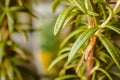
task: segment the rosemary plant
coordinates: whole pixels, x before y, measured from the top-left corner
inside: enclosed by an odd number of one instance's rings
[[[120,35],[120,6],[120,0],[115,1],[113,2],[110,0],[54,0],[53,5],[53,11],[55,11],[58,5],[62,3],[63,2],[65,2],[66,6],[64,10],[60,13],[56,21],[55,27],[54,30],[54,35],[58,35],[62,28],[64,29],[68,23],[71,28],[72,28],[69,34],[63,41],[61,44],[58,56],[51,64],[48,69],[50,69],[58,63],[59,61],[64,60],[64,66],[61,66],[62,69],[60,71],[60,76],[55,79],[56,80],[119,80],[120,78],[120,48],[119,46],[115,44],[114,40],[115,36],[119,37]]]
[[[20,0],[0,0],[0,80],[26,80],[26,78],[30,80],[35,80],[28,69],[23,66],[24,63],[25,65],[28,60],[28,57],[27,56],[21,48],[19,48],[19,46],[11,39],[11,35],[15,32],[21,33],[25,35],[23,36],[26,36],[26,34],[24,30],[23,31],[22,27],[16,26],[16,22],[18,21],[15,20],[16,16],[15,18],[16,13],[23,12],[28,12],[26,13],[31,14],[29,10],[24,6],[23,5],[22,1]]]

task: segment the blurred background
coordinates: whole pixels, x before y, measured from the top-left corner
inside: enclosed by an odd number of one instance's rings
[[[60,36],[54,36],[53,34],[53,30],[56,18],[61,10],[63,9],[63,6],[59,6],[56,12],[53,13],[52,10],[52,4],[53,0],[24,0],[25,4],[36,17],[33,17],[26,13],[22,13],[22,12],[17,14],[16,17],[17,23],[18,21],[17,27],[18,25],[23,28],[27,31],[28,40],[25,39],[25,36],[24,36],[19,33],[15,33],[12,35],[12,39],[17,43],[19,44],[20,48],[21,48],[31,57],[29,57],[31,62],[24,66],[27,66],[36,77],[37,75],[37,78],[32,80],[53,80],[58,74],[59,66],[59,64],[57,68],[57,66],[53,69],[49,71],[48,72],[48,67],[53,59],[54,59],[57,54],[58,48],[59,50],[59,45],[61,41],[61,40]]]

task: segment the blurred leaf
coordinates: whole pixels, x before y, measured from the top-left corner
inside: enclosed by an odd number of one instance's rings
[[[75,3],[77,7],[78,6],[79,9],[84,13],[88,12],[87,11],[85,7],[84,0],[70,0],[74,2],[72,3]]]
[[[75,78],[77,78],[79,77],[73,74],[72,76],[72,74],[70,75],[61,76],[55,79],[56,80],[63,80]]]
[[[22,28],[18,27],[15,27],[16,30],[23,35],[26,42],[28,41],[28,37],[27,32],[25,32]]]
[[[1,65],[4,54],[4,47],[5,43],[4,42],[0,42],[0,65]]]
[[[91,28],[87,30],[81,34],[80,35],[74,43],[69,54],[68,58],[68,62],[70,62],[74,56],[84,43],[88,40],[89,40],[89,38],[99,29],[95,27],[96,28]]]
[[[63,10],[58,17],[56,22],[55,25],[54,31],[54,35],[57,35],[58,31],[59,32],[65,21],[68,16],[73,9],[75,7],[72,6],[70,7],[69,7]]]
[[[10,4],[10,0],[5,0],[5,5],[7,8]]]
[[[2,25],[5,15],[4,11],[0,16],[0,27]]]
[[[112,26],[105,26],[108,28],[114,31],[119,34],[120,34],[120,29],[116,27]]]
[[[120,53],[118,53],[118,51],[113,44],[112,42],[111,44],[111,41],[107,39],[104,35],[100,34],[98,35],[99,39],[105,47],[115,62],[119,69],[120,67],[120,61],[119,56],[120,58]]]
[[[18,53],[23,59],[27,60],[27,57],[23,51],[19,48],[18,47],[14,47],[13,49],[16,53],[17,51],[17,55]]]
[[[64,53],[66,54],[63,54],[59,56],[54,60],[53,61],[50,65],[48,69],[49,70],[57,63],[61,60],[67,57],[68,55],[68,53]]]
[[[9,31],[12,32],[13,32],[14,26],[14,20],[13,15],[11,11],[8,11],[7,13],[8,23]]]
[[[13,66],[10,59],[6,59],[5,61],[5,65],[9,79],[12,80],[14,80],[14,76],[12,75],[14,75]]]
[[[110,76],[108,72],[101,68],[96,69],[100,71],[103,73],[107,76],[109,80],[113,80],[111,76]]]
[[[60,46],[61,49],[68,41],[68,40],[77,34],[82,32],[86,29],[88,28],[85,26],[81,26],[81,27],[74,31],[69,34],[63,41]]]
[[[52,9],[54,13],[57,7],[60,3],[61,0],[54,0],[53,4],[52,5]]]
[[[96,72],[93,72],[92,79],[90,80],[97,80],[95,79],[96,73]]]
[[[23,80],[23,78],[21,74],[17,68],[14,68],[16,75],[18,80]]]
[[[4,69],[1,69],[0,76],[0,80],[8,80],[6,78],[6,74]]]

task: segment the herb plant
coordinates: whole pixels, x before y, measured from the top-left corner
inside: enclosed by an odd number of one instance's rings
[[[18,43],[15,43],[11,37],[12,34],[16,32],[19,33],[24,34],[25,37],[26,35],[26,34],[25,30],[21,27],[17,26],[16,16],[15,15],[20,12],[25,12],[29,14],[31,14],[29,10],[25,7],[22,0],[0,0],[0,80],[26,80],[26,78],[30,80],[36,79],[34,79],[32,74],[34,74],[30,72],[32,71],[28,71],[30,70],[23,65],[28,64],[28,57],[25,53],[17,44]]]
[[[53,5],[53,11],[55,11],[58,5],[62,2],[66,4],[66,8],[60,13],[56,21],[56,23],[54,29],[54,35],[58,35],[62,28],[64,29],[68,23],[71,28],[72,28],[69,34],[63,41],[61,44],[58,56],[51,64],[48,69],[50,69],[54,66],[60,61],[63,60],[65,65],[60,67],[62,68],[60,71],[60,76],[55,79],[56,80],[119,80],[120,78],[120,48],[119,46],[115,44],[114,40],[115,36],[120,36],[120,0],[115,1],[113,2],[110,0],[54,0]]]

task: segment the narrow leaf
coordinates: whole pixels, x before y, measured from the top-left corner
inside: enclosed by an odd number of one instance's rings
[[[72,6],[73,7],[69,7],[63,10],[58,17],[56,22],[55,25],[54,31],[54,35],[58,35],[57,34],[60,30],[64,23],[67,17],[74,7]]]
[[[108,28],[114,31],[119,34],[120,34],[120,29],[116,27],[112,26],[105,26]]]
[[[10,80],[14,80],[14,78],[13,73],[14,75],[13,71],[13,67],[10,61],[11,60],[6,59],[5,62],[7,73]]]
[[[23,78],[20,72],[17,68],[14,68],[15,72],[17,76],[17,79],[19,80],[23,80]]]
[[[49,70],[57,63],[61,60],[67,57],[68,55],[68,53],[66,53],[56,58],[50,65],[48,69]]]
[[[76,7],[77,5],[79,9],[84,13],[88,12],[87,11],[85,7],[84,0],[70,0],[74,2],[72,3],[75,3]]]
[[[0,45],[0,65],[1,65],[4,54],[4,42],[1,42]]]
[[[10,0],[5,0],[5,5],[7,8],[10,4]]]
[[[110,76],[108,72],[101,68],[96,69],[104,73],[109,79],[109,80],[113,80],[111,76]]]
[[[75,78],[79,78],[78,77],[77,75],[64,75],[66,76],[62,76],[55,79],[56,80],[63,80]]]
[[[14,19],[12,14],[11,11],[8,11],[7,13],[8,23],[9,31],[12,32],[13,32],[14,26]]]
[[[61,49],[65,44],[66,44],[68,40],[79,33],[83,32],[87,27],[85,26],[81,26],[79,29],[72,32],[65,38],[65,41],[64,39],[60,46]]]
[[[6,74],[4,69],[1,69],[0,76],[0,80],[8,80],[6,78]]]
[[[99,16],[99,14],[95,12],[89,10],[86,12],[90,15],[95,16]]]
[[[120,67],[120,54],[113,44],[112,44],[110,40],[107,39],[104,35],[100,34],[98,35],[99,39],[105,47],[106,49],[113,59],[118,67],[119,69]]]
[[[68,58],[68,62],[70,62],[77,52],[86,41],[89,40],[90,37],[96,32],[98,28],[91,28],[87,30],[81,34],[80,35],[73,45],[69,55]]]
[[[54,13],[57,7],[60,3],[61,0],[54,0],[53,4],[52,5],[52,9]]]
[[[0,16],[0,27],[2,25],[5,15],[4,11]]]

